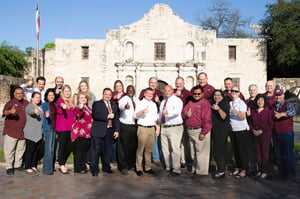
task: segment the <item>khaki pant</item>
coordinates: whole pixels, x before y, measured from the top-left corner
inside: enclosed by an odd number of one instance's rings
[[[181,152],[180,147],[181,142],[183,133],[183,127],[182,125],[180,126],[173,127],[167,128],[161,128],[161,144],[165,162],[166,166],[166,169],[171,170],[169,169],[173,169],[173,172],[180,173],[181,173],[180,164],[180,156]]]
[[[15,168],[21,167],[22,163],[22,158],[25,151],[25,139],[19,139],[13,138],[7,135],[5,135],[4,138],[4,152],[6,164],[6,169]]]
[[[201,140],[199,139],[202,128],[199,129],[191,130],[188,129],[188,134],[190,139],[191,151],[191,155],[193,159],[193,165],[192,172],[194,172],[197,174],[204,175],[208,175],[209,165],[210,149],[210,145],[211,133],[206,134],[205,139]]]
[[[142,166],[143,154],[145,150],[144,158],[145,156],[145,170],[147,171],[151,169],[151,155],[153,148],[154,141],[155,135],[155,129],[154,127],[150,128],[147,128],[139,126],[137,132],[138,141],[138,145],[136,155],[136,171],[141,171],[143,170]]]

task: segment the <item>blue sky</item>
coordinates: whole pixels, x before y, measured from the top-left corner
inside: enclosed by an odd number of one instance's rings
[[[152,6],[157,3],[166,3],[172,8],[173,12],[177,13],[182,19],[194,25],[198,25],[196,14],[205,10],[211,5],[211,0],[116,0],[40,0],[40,15],[41,19],[40,36],[40,48],[43,48],[44,44],[49,42],[53,42],[55,38],[78,39],[104,39],[106,30],[111,29],[117,29],[121,26],[133,23],[143,17],[145,13],[148,13]],[[35,13],[37,5],[37,0],[7,0],[0,3],[0,42],[6,40],[11,45],[15,45],[24,51],[26,47],[30,47],[36,48],[35,19]],[[251,23],[258,23],[266,10],[265,5],[269,3],[274,3],[276,0],[228,0],[233,8],[239,9],[243,17],[252,17]]]

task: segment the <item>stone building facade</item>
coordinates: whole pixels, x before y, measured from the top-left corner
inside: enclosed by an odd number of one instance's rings
[[[107,30],[105,39],[55,39],[55,49],[45,50],[42,59],[41,74],[47,78],[47,87],[53,87],[55,76],[63,76],[67,84],[76,89],[80,80],[85,79],[89,81],[91,89],[96,95],[100,99],[103,87],[108,87],[112,88],[115,80],[120,79],[126,85],[132,84],[136,87],[137,93],[148,85],[148,79],[153,76],[157,77],[162,84],[169,84],[175,87],[175,79],[179,76],[183,77],[186,82],[186,87],[189,88],[197,84],[196,75],[200,72],[208,73],[209,83],[216,88],[222,88],[224,77],[232,77],[241,88],[242,92],[247,95],[248,84],[255,83],[259,86],[259,91],[263,92],[266,79],[266,66],[265,53],[259,46],[261,39],[231,39],[217,38],[215,30],[205,30],[200,26],[190,24],[181,19],[167,4],[155,4],[143,18],[129,25],[120,26],[118,30]]]

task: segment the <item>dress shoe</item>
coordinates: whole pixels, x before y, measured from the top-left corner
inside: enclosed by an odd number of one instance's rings
[[[153,163],[157,166],[161,166],[161,164],[160,160],[154,160]]]
[[[19,172],[26,170],[22,167],[17,167],[19,168],[14,168],[14,170],[19,171],[21,171]]]
[[[6,170],[7,175],[14,175],[14,169],[12,168]]]
[[[186,167],[186,163],[181,163],[181,168],[185,168]]]
[[[170,173],[170,170],[168,169],[163,169],[165,170],[160,170],[159,173]]]
[[[98,173],[92,173],[93,178],[94,177],[98,176]]]
[[[122,169],[121,172],[122,175],[128,175],[128,173],[127,169]]]
[[[181,175],[180,173],[173,172],[169,172],[171,173],[167,176],[170,177],[177,177]]]
[[[103,172],[110,174],[111,174],[115,173],[110,169],[111,170],[103,170]]]
[[[149,170],[143,172],[153,175],[157,174],[151,169]]]
[[[137,176],[143,176],[143,172],[142,171],[138,171],[136,172]]]

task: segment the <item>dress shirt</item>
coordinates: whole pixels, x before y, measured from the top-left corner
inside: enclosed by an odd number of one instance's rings
[[[184,105],[185,105],[189,102],[188,101],[192,99],[192,93],[188,90],[186,88],[182,88],[184,89],[182,90],[180,96],[176,96],[178,97],[182,100],[183,104]],[[177,89],[174,89],[174,93],[176,93]]]
[[[211,128],[212,128],[211,111],[211,106],[209,102],[205,99],[201,99],[201,100],[196,102],[191,100],[188,103],[184,108],[182,112],[182,117],[185,118],[186,118],[186,126],[189,127],[202,127],[202,129],[201,134],[205,135],[210,132]],[[189,110],[190,108],[192,112],[192,116],[188,118],[187,119],[186,114]]]
[[[24,89],[24,93],[26,97],[26,98],[29,102],[31,101],[32,93],[37,92],[41,93],[41,99],[42,103],[46,102],[44,100],[45,94],[45,90],[40,91],[38,88],[25,87],[27,86],[25,84],[21,84],[20,87],[22,87]]]
[[[127,95],[126,95],[120,99],[118,103],[119,105],[120,115],[119,119],[121,123],[130,125],[134,125],[136,120],[134,114],[135,116],[134,111],[135,113],[133,102],[132,104],[132,99],[134,102],[136,106],[139,102],[139,101],[135,96],[132,98],[131,98]],[[127,109],[124,107],[128,104],[126,103],[128,103],[130,107],[131,108]]]
[[[181,99],[173,94],[172,96],[168,98],[167,103],[166,102],[166,99],[163,100],[160,106],[159,117],[161,122],[163,108],[166,107],[165,108],[168,112],[168,115],[165,115],[165,125],[171,125],[182,124],[183,122],[181,115],[181,112],[183,107],[183,103]],[[166,104],[166,106],[165,106],[165,102]]]
[[[136,114],[142,110],[147,108],[148,106],[148,111],[147,113],[143,113],[138,119],[137,124],[145,126],[153,126],[156,124],[156,120],[158,120],[158,113],[156,104],[152,101],[149,101],[145,99],[143,99],[137,104],[135,112],[135,117],[136,115]]]

